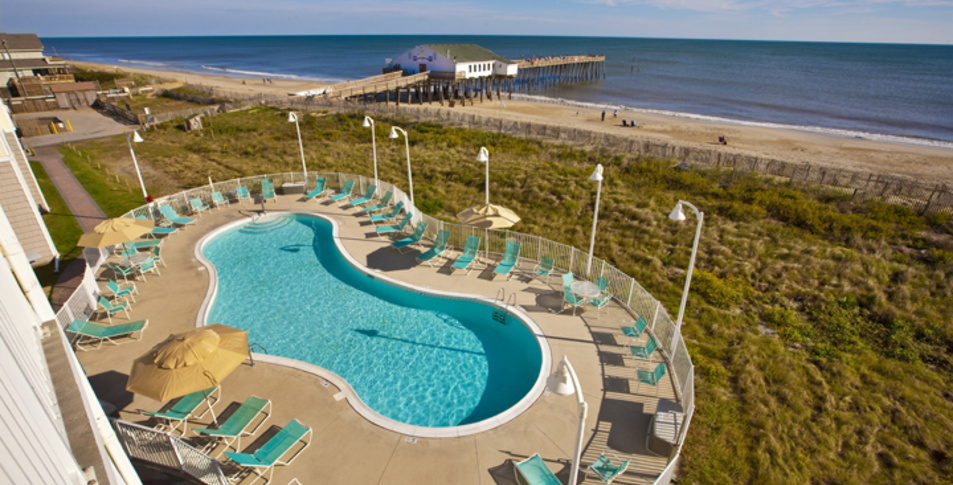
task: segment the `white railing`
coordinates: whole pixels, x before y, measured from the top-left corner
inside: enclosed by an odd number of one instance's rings
[[[193,447],[175,435],[124,421],[113,419],[113,424],[126,452],[131,458],[144,461],[186,474],[208,485],[225,485],[229,483],[222,471],[219,462]]]

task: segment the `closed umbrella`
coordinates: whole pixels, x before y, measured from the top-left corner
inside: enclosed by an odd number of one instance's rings
[[[220,324],[212,324],[204,327],[173,335],[134,361],[126,390],[161,401],[165,401],[217,386],[249,356],[247,332]]]
[[[512,226],[522,220],[512,210],[495,204],[480,204],[469,208],[457,214],[457,219],[466,224],[488,229],[504,229]]]
[[[134,240],[143,235],[151,231],[155,226],[153,221],[133,218],[115,218],[106,220],[95,226],[93,231],[88,233],[83,234],[77,244],[83,247],[101,248],[115,245]]]

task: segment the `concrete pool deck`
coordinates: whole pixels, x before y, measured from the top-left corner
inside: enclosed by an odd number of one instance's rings
[[[217,415],[253,394],[273,401],[273,415],[256,435],[242,441],[242,449],[257,448],[256,439],[269,427],[282,426],[294,418],[315,430],[310,445],[291,465],[276,468],[272,483],[285,484],[294,476],[306,484],[423,484],[427,483],[490,484],[514,483],[510,460],[518,461],[538,452],[565,483],[568,477],[578,415],[575,397],[544,393],[527,411],[498,428],[459,438],[412,438],[377,426],[359,415],[339,394],[339,389],[318,376],[288,367],[258,362],[254,366],[242,365],[222,383],[222,400],[214,407]],[[649,423],[660,398],[674,399],[669,373],[658,388],[643,384],[637,388],[636,369],[652,369],[661,358],[656,354],[651,362],[630,357],[627,344],[644,344],[644,337],[632,342],[621,334],[620,325],[633,319],[619,307],[611,305],[600,314],[591,308],[574,317],[570,311],[557,315],[563,295],[530,275],[532,263],[523,261],[509,281],[484,270],[481,263],[468,276],[459,271],[448,275],[446,259],[432,267],[415,263],[416,250],[400,254],[389,247],[390,239],[375,237],[366,217],[355,216],[357,210],[312,200],[303,203],[298,196],[282,196],[265,206],[268,211],[309,211],[336,219],[341,241],[351,256],[366,267],[410,284],[495,298],[500,288],[517,295],[517,304],[534,320],[544,334],[555,364],[567,355],[578,374],[590,412],[586,423],[581,472],[603,452],[633,461],[616,483],[652,483],[667,463],[667,458],[651,454],[645,446]],[[166,404],[124,391],[132,361],[171,334],[192,329],[210,283],[208,272],[194,257],[195,244],[207,233],[223,225],[256,214],[263,206],[247,202],[205,212],[192,224],[163,241],[161,275],[150,274],[136,284],[139,289],[130,319],[150,319],[142,341],[77,354],[100,399],[118,407],[121,418],[133,422],[147,421],[137,410],[156,410]],[[211,422],[208,414],[189,427],[200,427]],[[600,483],[592,474],[586,482]],[[106,269],[102,282],[112,274]],[[557,276],[550,283],[558,287]]]

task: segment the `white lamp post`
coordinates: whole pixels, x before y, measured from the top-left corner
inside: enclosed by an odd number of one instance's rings
[[[688,202],[679,200],[669,216],[672,221],[684,221],[686,217],[683,210],[683,206],[687,206],[696,214],[697,220],[697,225],[687,273],[685,281],[676,323],[676,335],[682,324],[686,305],[695,261],[704,217],[704,213],[698,210],[695,206]]]
[[[375,121],[370,116],[365,116],[363,122],[363,127],[370,127],[372,135],[372,147],[373,163],[375,185],[379,185],[378,170],[376,147],[375,125]]]
[[[486,165],[485,186],[485,204],[489,206],[489,153],[487,147],[481,147],[476,158],[477,161],[482,162]]]
[[[140,143],[145,140],[139,135],[137,131],[133,131],[130,135],[127,136],[127,142],[134,165],[135,170],[139,181],[144,200],[147,202],[151,202],[148,195],[137,160],[137,158],[133,148],[133,142]]]
[[[288,122],[294,122],[296,127],[297,134],[300,154],[302,163],[305,186],[307,186],[307,170],[303,148],[302,140],[301,136],[299,123],[297,114],[293,111],[289,113],[288,118]]]
[[[587,262],[586,272],[588,277],[591,267],[593,256],[596,231],[600,201],[602,181],[603,181],[603,166],[600,164],[597,165],[588,180],[597,182],[597,190],[590,244]]]
[[[399,137],[398,133],[402,134],[405,140],[405,148],[406,152],[409,190],[409,194],[412,206],[414,203],[414,196],[412,175],[411,164],[411,160],[409,150],[409,141],[406,131],[396,126],[392,126],[388,138],[395,139]]]
[[[564,356],[558,365],[556,371],[549,377],[547,385],[551,392],[564,396],[575,393],[578,403],[579,419],[575,444],[572,459],[570,480],[568,485],[577,485],[584,431],[588,406],[583,397],[580,384],[577,376],[567,357]]]

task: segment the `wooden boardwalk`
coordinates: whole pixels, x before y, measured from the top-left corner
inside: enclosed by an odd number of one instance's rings
[[[538,58],[520,59],[515,61],[518,65],[519,70],[535,68],[558,66],[584,63],[605,62],[605,55],[576,55],[574,56],[554,56]]]

